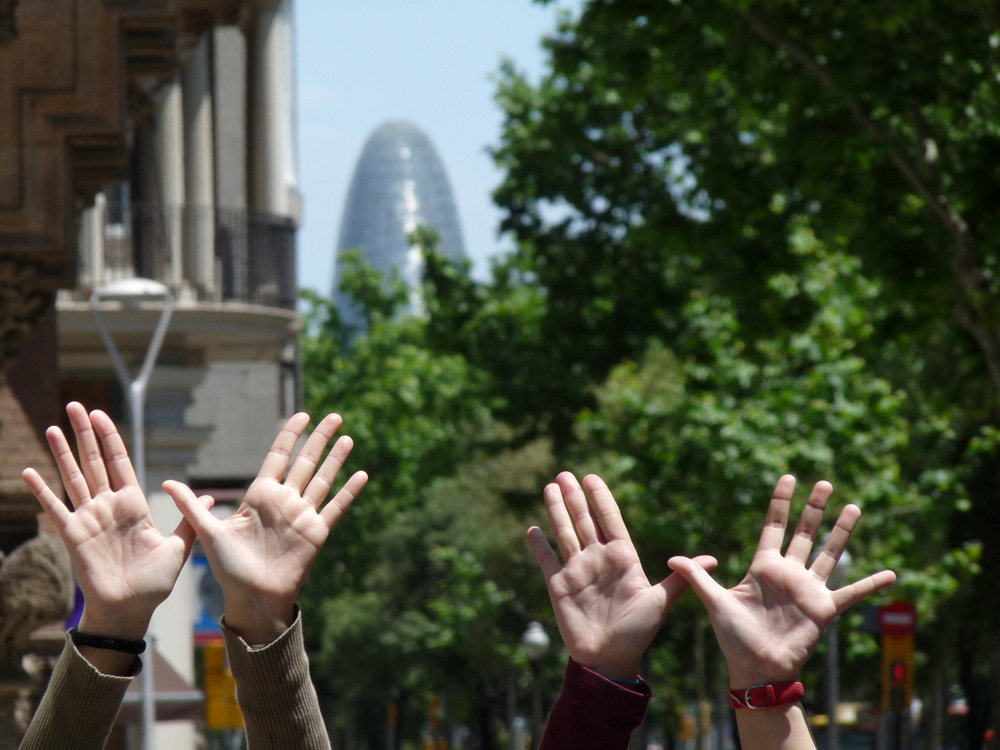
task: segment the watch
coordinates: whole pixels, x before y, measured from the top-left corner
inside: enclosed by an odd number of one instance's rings
[[[744,689],[729,689],[729,693],[731,708],[760,709],[774,708],[801,700],[804,696],[804,686],[800,681],[783,683],[754,685]]]

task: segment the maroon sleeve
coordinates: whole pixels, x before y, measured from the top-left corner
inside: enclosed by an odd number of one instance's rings
[[[621,685],[605,678],[595,672],[569,660],[561,693],[553,708],[539,750],[626,750],[633,731],[643,720],[652,692],[644,681],[634,688]]]

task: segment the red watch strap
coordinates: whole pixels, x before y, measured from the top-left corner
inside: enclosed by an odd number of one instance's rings
[[[804,696],[804,686],[800,681],[784,683],[754,685],[747,688],[728,691],[732,708],[762,709],[773,708],[801,700]]]

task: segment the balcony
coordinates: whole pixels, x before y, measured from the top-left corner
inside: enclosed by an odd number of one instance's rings
[[[128,204],[127,210],[111,210],[103,195],[99,195],[94,207],[85,212],[81,220],[76,298],[85,300],[92,289],[114,280],[137,276],[156,279],[171,288],[178,300],[210,303],[231,302],[294,310],[297,302],[295,224],[292,219],[233,209],[137,203]]]

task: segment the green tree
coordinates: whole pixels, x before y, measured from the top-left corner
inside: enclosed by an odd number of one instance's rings
[[[970,604],[995,595],[987,577],[976,578],[975,551],[981,549],[983,569],[997,569],[1000,552],[984,538],[993,518],[996,454],[994,435],[1000,368],[995,271],[998,259],[995,228],[998,14],[990,3],[907,2],[822,4],[782,0],[654,3],[649,0],[591,0],[546,43],[551,65],[536,86],[507,64],[497,97],[507,116],[502,142],[493,152],[507,176],[495,195],[518,249],[507,268],[533,284],[546,303],[536,327],[549,347],[551,382],[579,381],[594,389],[621,361],[640,361],[654,338],[676,359],[685,389],[700,384],[705,400],[680,454],[657,459],[709,460],[724,447],[738,464],[759,453],[782,455],[784,424],[760,418],[782,403],[758,373],[772,372],[779,379],[811,371],[822,389],[796,379],[783,407],[800,404],[803,392],[834,399],[826,415],[808,407],[802,425],[818,432],[798,460],[821,469],[824,454],[838,459],[839,484],[894,497],[873,531],[913,554],[887,559],[908,566],[904,580],[920,602],[930,659],[941,669],[949,662],[935,645],[945,639],[964,665],[983,652],[1000,664],[997,625]],[[826,301],[801,284],[815,259],[796,248],[802,226],[878,290],[857,311],[871,327],[838,362],[804,357],[798,345]],[[735,321],[745,347],[734,364],[771,403],[758,415],[743,409],[739,430],[725,416],[740,409],[738,377],[716,375],[691,383],[687,360],[713,368],[718,353],[696,341],[704,322],[691,301],[719,309],[722,321]],[[839,461],[858,439],[878,449],[883,401],[907,396],[896,408],[910,425],[908,441],[898,447],[898,477],[879,475],[866,484],[872,464]],[[568,435],[575,412],[596,408],[586,387],[547,405],[558,435]],[[832,383],[847,383],[861,373],[883,383],[887,396],[839,400]],[[850,331],[833,329],[818,345],[827,348]],[[837,402],[863,409],[855,418],[837,412]],[[705,328],[709,341],[730,332]],[[728,483],[739,470],[718,468]]]
[[[517,251],[494,267],[490,283],[474,283],[465,269],[430,254],[425,273],[426,320],[397,320],[381,279],[362,272],[354,283],[369,313],[367,334],[351,342],[330,314],[306,346],[310,403],[358,406],[344,421],[357,423],[385,476],[370,495],[390,498],[382,509],[357,513],[357,548],[332,561],[319,590],[351,592],[366,614],[339,617],[342,630],[372,631],[385,604],[360,579],[377,563],[382,534],[401,518],[423,519],[431,499],[422,488],[443,486],[495,455],[515,455],[532,445],[550,445],[556,466],[604,472],[620,497],[646,555],[717,550],[728,559],[756,538],[757,501],[781,470],[835,481],[840,499],[861,502],[865,513],[859,559],[892,566],[904,575],[898,590],[917,600],[922,619],[920,646],[933,670],[960,675],[970,689],[983,671],[974,654],[1000,664],[994,586],[977,571],[998,569],[1000,550],[987,536],[994,527],[1000,358],[995,292],[997,18],[992,4],[850,0],[833,6],[802,2],[591,0],[548,41],[549,72],[535,85],[506,64],[497,97],[507,116],[502,141],[493,152],[506,177],[495,195]],[[477,606],[467,613],[449,595],[431,611],[413,604],[399,611],[399,653],[476,658],[446,637],[451,623],[506,612],[504,594],[520,586],[462,551],[486,549],[481,538],[436,548],[396,527],[392,534],[443,592],[476,591]],[[694,634],[682,627],[664,634],[650,667],[667,681],[685,666]],[[530,502],[527,495],[501,493],[503,511],[517,518]],[[441,663],[434,656],[408,684],[431,685]],[[871,664],[871,640],[858,636],[850,646]],[[969,695],[979,717],[982,691]]]
[[[864,259],[867,272],[880,275],[897,301],[951,313],[952,304],[972,338],[954,337],[967,348],[976,341],[996,387],[998,371],[987,329],[995,325],[988,282],[995,252],[991,249],[995,111],[995,10],[986,3],[851,3],[822,7],[803,2],[717,2],[700,5],[619,0],[587,3],[579,19],[566,22],[548,45],[552,69],[536,88],[507,66],[498,98],[508,117],[503,142],[494,154],[508,175],[496,196],[506,214],[503,226],[518,239],[542,285],[562,298],[570,316],[577,300],[590,300],[598,324],[631,334],[662,325],[655,313],[676,311],[676,284],[690,285],[691,272],[672,272],[661,256],[670,255],[676,268],[696,267],[698,284],[710,283],[743,298],[776,268],[788,269],[796,262],[784,247],[789,225],[804,215],[823,241],[840,243]],[[603,297],[628,289],[631,295],[618,306],[600,306]],[[553,210],[566,217],[555,224],[544,220]],[[757,306],[741,298],[742,315]]]
[[[790,226],[786,250],[796,258],[795,271],[777,271],[762,281],[767,309],[740,316],[738,299],[710,288],[692,288],[672,327],[661,337],[645,337],[645,351],[612,367],[604,382],[594,385],[582,374],[545,384],[565,402],[592,403],[575,411],[571,438],[564,442],[563,458],[582,472],[599,471],[616,489],[644,558],[663,563],[670,554],[712,552],[724,560],[721,574],[739,575],[748,562],[740,553],[754,545],[759,529],[761,502],[779,474],[792,470],[804,484],[826,477],[838,486],[838,500],[861,503],[867,516],[855,545],[860,570],[888,565],[910,573],[896,592],[919,598],[924,612],[933,612],[936,594],[954,592],[979,552],[975,543],[954,551],[947,530],[953,508],[936,500],[958,481],[954,470],[926,459],[943,457],[933,446],[951,439],[949,418],[928,411],[920,399],[878,372],[876,337],[891,311],[879,306],[885,284],[863,275],[859,258],[820,242],[805,219]],[[456,346],[493,374],[492,385],[514,402],[520,386],[509,373],[530,373],[534,345],[542,343],[537,327],[520,325],[509,299],[533,299],[531,321],[552,313],[547,293],[526,279],[512,285],[507,267],[499,267],[492,284],[474,285],[459,268],[432,258],[426,283],[433,293],[429,325],[439,346]],[[659,715],[669,717],[668,704],[693,690],[696,667],[688,658],[697,635],[691,619],[676,618],[655,651],[650,670],[665,676]],[[872,678],[857,687],[875,700],[878,694],[874,639],[857,636],[851,654],[867,661]],[[513,330],[527,339],[528,347],[505,350],[497,330]],[[567,332],[581,349],[602,344],[581,331]],[[795,306],[795,326],[782,325],[786,306]],[[919,526],[900,526],[899,518],[919,519]],[[770,332],[761,330],[760,319],[765,316],[773,322]],[[550,360],[537,370],[548,373],[554,365]],[[925,459],[921,465],[911,462],[915,452]]]
[[[305,619],[319,689],[337,706],[338,732],[373,743],[381,742],[390,700],[399,707],[401,736],[417,741],[425,723],[429,696],[447,695],[450,719],[474,727],[479,748],[496,747],[496,726],[507,720],[502,711],[509,672],[526,672],[519,641],[527,622],[547,610],[544,589],[523,539],[528,514],[537,513],[540,488],[555,469],[545,440],[517,444],[515,431],[494,417],[503,411],[485,373],[458,354],[429,346],[426,320],[398,314],[407,297],[353,252],[347,258],[344,284],[360,303],[364,324],[362,330],[347,330],[330,301],[306,294],[306,333],[302,341],[306,408],[315,415],[335,410],[344,417],[344,431],[356,440],[355,461],[370,474],[369,487],[339,525],[335,539],[324,548],[303,593],[303,606],[316,614]]]

